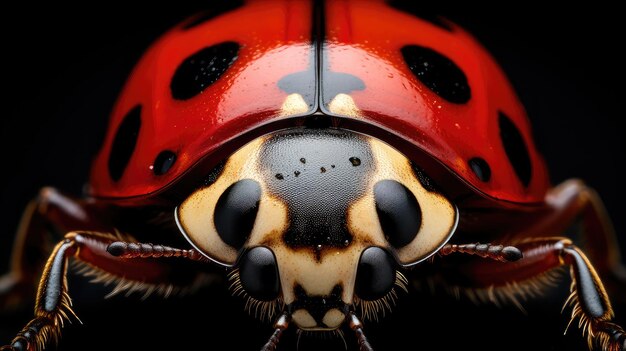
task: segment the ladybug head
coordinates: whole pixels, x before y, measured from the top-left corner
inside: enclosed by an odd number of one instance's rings
[[[456,207],[428,184],[420,170],[398,151],[377,139],[358,133],[335,129],[292,128],[260,137],[247,144],[230,156],[217,171],[211,182],[192,193],[175,211],[179,228],[196,248],[213,261],[233,268],[230,276],[234,293],[247,296],[251,302],[247,304],[251,309],[264,310],[269,317],[278,312],[288,313],[299,328],[309,330],[335,329],[342,325],[348,312],[360,308],[364,317],[374,317],[386,304],[377,302],[393,298],[396,287],[404,287],[405,279],[398,269],[415,264],[429,257],[448,241],[457,224]]]

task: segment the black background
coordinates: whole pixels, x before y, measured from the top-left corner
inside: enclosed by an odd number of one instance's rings
[[[51,185],[71,194],[79,194],[87,178],[89,164],[103,137],[109,111],[128,73],[145,48],[161,33],[184,18],[206,7],[206,3],[178,0],[166,6],[153,4],[131,8],[117,2],[86,2],[82,5],[14,3],[15,8],[2,14],[0,48],[2,93],[0,97],[0,272],[5,270],[18,217],[27,202],[43,185]],[[591,7],[570,5],[548,9],[540,3],[502,2],[496,5],[465,4],[459,7],[445,1],[434,10],[467,28],[493,53],[509,75],[530,115],[536,140],[550,167],[554,184],[578,176],[598,190],[605,202],[621,236],[622,252],[626,243],[624,212],[624,187],[621,183],[624,146],[622,122],[625,116],[623,101],[626,90],[623,56],[619,54],[624,33],[620,11],[597,2]],[[137,296],[100,302],[101,290],[92,291],[91,298],[80,298],[87,289],[80,278],[70,279],[78,291],[77,310],[86,325],[66,327],[61,349],[180,349],[195,346],[204,349],[221,349],[214,344],[221,338],[231,347],[256,350],[270,334],[270,327],[258,323],[243,312],[239,301],[230,297],[222,286],[204,289],[192,298],[162,301],[154,297],[142,303]],[[566,337],[561,336],[568,320],[559,310],[567,292],[561,288],[553,297],[529,305],[527,315],[507,308],[501,313],[496,307],[457,303],[451,298],[414,294],[401,300],[399,309],[382,323],[366,326],[378,350],[397,349],[405,342],[413,349],[422,348],[426,339],[434,341],[443,349],[470,346],[488,349],[585,349],[574,325]],[[7,341],[29,314],[4,316],[0,312],[0,344]],[[321,343],[303,336],[299,349],[305,350]],[[284,349],[295,349],[294,337],[290,333]],[[622,323],[626,320],[624,306],[618,306]],[[328,343],[343,349],[341,341],[335,340]]]

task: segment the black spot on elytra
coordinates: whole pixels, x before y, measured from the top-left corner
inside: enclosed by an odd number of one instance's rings
[[[469,101],[471,97],[471,93],[467,78],[461,69],[450,59],[431,49],[415,45],[406,45],[401,50],[403,57],[409,68],[418,80],[439,96],[449,102],[459,104],[465,103]]]
[[[412,192],[402,184],[394,180],[381,180],[374,185],[374,196],[377,213],[385,236],[391,245],[397,248],[401,248],[413,241],[420,229],[422,217],[421,209],[417,200]]]
[[[474,157],[468,161],[470,167],[477,177],[483,182],[488,182],[491,176],[491,172],[489,164],[483,159],[479,157]]]
[[[432,9],[428,8],[424,3],[408,1],[404,0],[391,0],[387,3],[395,9],[412,15],[430,23],[436,26],[448,31],[452,31],[452,28]]]
[[[169,150],[164,150],[157,156],[154,162],[153,167],[153,173],[158,176],[167,173],[176,161],[176,154]]]
[[[310,63],[306,70],[289,74],[281,78],[277,83],[279,88],[288,94],[296,93],[301,95],[311,110],[316,104],[315,98],[320,99],[322,105],[326,108],[331,101],[339,94],[349,94],[354,91],[360,91],[365,89],[365,84],[363,80],[353,74],[340,72],[335,72],[330,69],[325,61],[321,63],[315,58],[311,56]],[[322,50],[322,56],[325,56],[328,49],[325,44],[315,48],[312,51]],[[316,69],[320,70],[319,80],[318,82]],[[322,65],[318,68],[314,65]]]
[[[313,108],[315,103],[316,81],[316,74],[312,66],[306,70],[289,74],[281,78],[277,83],[278,87],[287,94],[292,94],[296,93],[301,95],[303,99],[311,110]]]
[[[224,0],[222,1],[212,1],[211,8],[204,12],[192,18],[186,23],[183,25],[182,29],[188,30],[214,18],[243,6],[244,2],[243,0]]]
[[[527,146],[520,131],[509,117],[502,112],[499,112],[499,119],[500,135],[505,151],[514,170],[520,180],[525,187],[529,185],[532,173],[532,165]]]
[[[177,69],[171,81],[170,88],[174,99],[179,100],[187,100],[199,94],[206,88],[217,81],[237,59],[240,46],[238,43],[228,41],[213,45],[205,48],[193,54],[185,59]]]
[[[113,181],[117,181],[120,180],[130,160],[135,149],[141,125],[141,105],[137,105],[130,110],[125,116],[120,124],[114,137],[108,161],[108,166],[109,174]]]
[[[327,68],[323,70],[321,78],[322,98],[323,105],[327,107],[338,94],[348,94],[354,91],[361,91],[365,89],[365,83],[358,77],[348,73],[334,72]]]
[[[221,239],[228,245],[237,249],[241,248],[251,233],[256,217],[261,195],[261,188],[257,181],[249,179],[242,179],[228,187],[220,197],[216,205],[214,216],[214,224]]]

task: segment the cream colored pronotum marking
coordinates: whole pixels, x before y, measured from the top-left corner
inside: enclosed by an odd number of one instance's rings
[[[416,177],[407,158],[390,146],[374,138],[368,138],[375,164],[375,170],[369,178],[368,189],[372,189],[379,180],[395,180],[407,187],[415,196],[420,206],[422,214],[422,222],[418,234],[413,241],[398,250],[391,249],[397,253],[400,263],[404,265],[412,265],[420,262],[437,252],[449,239],[454,232],[458,223],[458,213],[456,207],[440,194],[426,190]],[[376,212],[373,191],[366,191],[366,194],[348,209],[348,226],[355,236],[364,239],[385,238]],[[379,246],[390,247],[386,240],[383,246],[380,242],[373,243]]]
[[[339,115],[346,116],[354,118],[361,118],[361,111],[356,105],[352,97],[349,95],[342,93],[337,94],[329,104],[328,107],[331,112]]]
[[[285,231],[287,224],[287,207],[281,201],[270,194],[257,166],[260,149],[266,137],[260,137],[247,144],[232,155],[227,161],[221,174],[214,184],[198,190],[185,200],[177,209],[176,219],[180,229],[192,244],[210,259],[222,265],[231,266],[235,263],[238,253],[235,249],[225,244],[220,238],[214,225],[213,216],[219,198],[229,186],[242,179],[250,179],[255,180],[260,184],[262,193],[256,220],[247,247],[254,246],[255,238],[270,235],[275,236]]]
[[[367,138],[371,148],[376,163],[375,172],[371,175],[368,189],[372,189],[376,182],[386,179],[396,180],[409,188],[417,199],[422,210],[422,224],[418,235],[413,241],[398,251],[398,257],[401,263],[405,265],[415,264],[433,254],[446,243],[456,228],[458,221],[457,209],[442,195],[425,190],[414,174],[407,158],[387,144],[373,138]],[[374,242],[374,237],[380,238],[382,231],[373,203],[373,192],[366,192],[366,195],[362,198],[349,209],[349,227],[357,232],[365,234]],[[329,103],[329,110],[334,113],[355,118],[361,118],[361,111],[356,105],[352,97],[346,94],[339,94]],[[372,234],[373,230],[378,232],[373,237],[367,233]]]
[[[308,105],[300,94],[296,93],[291,93],[293,94],[288,95],[284,101],[281,107],[281,111],[280,116],[283,117],[292,116],[306,113],[309,109]]]

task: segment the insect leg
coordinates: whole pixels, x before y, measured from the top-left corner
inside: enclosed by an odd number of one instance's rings
[[[73,258],[87,267],[96,275],[97,280],[105,282],[112,280],[120,282],[115,290],[121,291],[125,290],[159,291],[166,295],[177,289],[170,281],[182,286],[193,285],[193,281],[182,281],[179,272],[175,271],[167,261],[154,259],[138,260],[129,260],[113,256],[106,251],[107,247],[119,238],[112,235],[92,232],[71,232],[60,242],[55,247],[44,268],[37,293],[34,318],[18,333],[9,346],[4,346],[1,350],[43,350],[50,341],[55,341],[59,338],[61,328],[65,320],[76,317],[71,307],[71,299],[68,293],[67,281],[66,277],[69,258]],[[197,277],[182,278],[195,280]]]
[[[571,294],[565,305],[573,305],[572,316],[572,322],[578,320],[590,346],[595,342],[604,350],[618,351],[623,350],[626,342],[626,335],[622,327],[612,322],[614,315],[608,295],[600,278],[584,253],[567,238],[541,238],[515,245],[523,253],[523,258],[513,262],[498,262],[494,260],[475,260],[467,263],[457,268],[459,273],[474,284],[474,288],[486,288],[505,289],[513,284],[518,287],[560,266],[569,266],[572,279]]]
[[[28,204],[22,216],[14,243],[10,265],[10,272],[0,277],[0,309],[6,309],[18,306],[24,301],[32,298],[37,280],[54,244],[62,235],[52,239],[51,232],[65,233],[78,229],[99,231],[105,229],[96,223],[92,214],[95,210],[93,206],[81,200],[74,200],[62,194],[53,188],[47,187],[41,189],[39,195]]]
[[[616,234],[603,202],[595,191],[587,186],[580,180],[573,179],[565,182],[554,188],[547,197],[546,201],[553,209],[552,214],[548,216],[538,225],[532,228],[532,232],[540,235],[544,233],[563,233],[578,218],[582,219],[583,229],[582,234],[583,244],[598,272],[604,279],[608,279],[607,283],[616,285],[619,290],[626,288],[626,268],[622,263]]]

